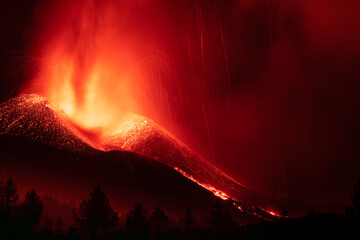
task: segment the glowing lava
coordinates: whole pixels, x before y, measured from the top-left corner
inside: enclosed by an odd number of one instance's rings
[[[132,114],[140,112],[141,101],[146,101],[143,90],[146,82],[145,68],[141,66],[144,56],[139,54],[137,45],[142,43],[133,39],[134,35],[127,30],[128,25],[133,19],[125,19],[128,15],[126,8],[120,6],[123,1],[84,1],[61,1],[61,5],[55,0],[52,13],[55,16],[47,16],[48,24],[42,35],[44,42],[40,44],[39,48],[41,52],[39,64],[40,71],[30,85],[24,92],[34,92],[46,97],[51,102],[58,106],[81,128],[93,132],[95,142],[103,138],[115,134],[123,121],[128,119]]]
[[[180,173],[184,176],[193,181],[199,185],[205,188],[210,191],[216,196],[224,200],[228,200],[229,198],[229,196],[225,193],[217,189],[210,185],[201,183],[195,179],[195,178],[176,167],[174,169]]]

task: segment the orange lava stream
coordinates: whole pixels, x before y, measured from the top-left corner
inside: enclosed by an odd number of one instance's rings
[[[176,167],[174,169],[184,176],[201,186],[213,193],[216,196],[224,200],[228,200],[229,198],[229,196],[225,193],[217,189],[210,185],[201,183],[194,178],[190,175],[186,173],[180,169]]]

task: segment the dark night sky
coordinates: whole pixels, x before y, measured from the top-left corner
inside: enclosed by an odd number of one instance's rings
[[[355,182],[360,175],[360,99],[359,95],[360,89],[360,2],[356,0],[339,1],[303,0],[292,1],[280,0],[230,0],[216,2],[216,11],[212,2],[199,1],[203,22],[205,67],[202,74],[206,80],[202,86],[204,93],[206,116],[209,128],[204,127],[203,113],[195,98],[183,99],[174,109],[173,125],[179,126],[174,132],[186,131],[182,139],[190,146],[222,169],[248,186],[276,197],[286,197],[286,189],[289,196],[296,199],[329,204],[346,202]],[[16,95],[18,91],[36,71],[32,66],[34,46],[39,39],[37,28],[41,23],[34,24],[35,5],[47,1],[35,1],[16,0],[1,2],[0,13],[0,100],[4,101]],[[163,6],[154,8],[170,21],[164,25],[161,18],[153,21],[167,38],[163,40],[154,37],[156,43],[164,43],[165,55],[172,56],[180,77],[187,78],[192,71],[199,75],[199,54],[197,50],[197,29],[181,23],[184,12],[189,12],[189,22],[196,11],[190,0],[184,5],[168,1],[158,1]],[[186,45],[184,40],[186,36],[192,36],[189,43],[194,55],[193,61],[190,65],[182,48]],[[191,92],[192,78],[182,81],[182,89],[188,90],[190,94],[184,96],[195,96],[197,92]],[[148,14],[133,26],[145,26],[140,23],[153,15]],[[221,29],[224,44],[219,36]],[[284,174],[287,183],[284,187]]]

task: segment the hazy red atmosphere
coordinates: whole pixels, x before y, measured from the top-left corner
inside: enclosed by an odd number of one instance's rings
[[[81,128],[89,132],[90,140],[99,145],[122,128],[121,124],[135,114],[144,115],[162,126],[191,148],[244,185],[277,198],[290,197],[298,200],[331,205],[343,204],[348,201],[353,185],[359,177],[360,161],[359,93],[360,89],[360,32],[359,1],[284,0],[168,1],[143,0],[103,1],[17,1],[1,3],[0,80],[0,98],[4,101],[20,93],[38,93],[57,105]]]

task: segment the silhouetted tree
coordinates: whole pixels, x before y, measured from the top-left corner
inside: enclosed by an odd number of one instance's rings
[[[54,225],[56,224],[56,220],[61,217],[62,222],[66,225],[72,223],[74,219],[73,211],[76,209],[75,204],[61,202],[56,198],[50,195],[46,194],[42,197],[42,200],[44,205],[43,214],[50,218],[54,221]]]
[[[43,209],[43,204],[39,197],[36,193],[34,189],[33,188],[30,192],[26,193],[25,200],[21,205],[19,209],[19,213],[17,217],[19,226],[20,227],[26,232],[28,232],[32,230],[39,222]]]
[[[92,192],[90,198],[82,201],[79,208],[80,216],[74,213],[74,218],[75,222],[80,228],[87,235],[89,239],[103,239],[117,226],[118,222],[118,217],[117,213],[113,211],[112,207],[110,205],[106,195],[100,188],[100,186],[96,186]]]
[[[222,226],[223,214],[222,210],[222,206],[218,197],[215,202],[211,211],[211,218],[210,223],[214,229],[214,230],[219,231],[221,230]]]
[[[16,203],[18,199],[17,188],[16,184],[14,182],[11,177],[10,177],[4,186],[2,184],[0,187],[0,207],[3,208],[9,208],[13,207]]]
[[[145,215],[145,211],[141,205],[137,203],[134,207],[134,209],[130,210],[128,214],[127,213],[126,224],[126,229],[131,238],[136,239],[145,239],[148,237],[149,229],[149,224],[147,220]]]
[[[285,206],[284,208],[283,206],[283,210],[280,214],[282,218],[288,218],[288,211]]]
[[[60,235],[64,234],[64,228],[62,220],[59,216],[55,224],[54,234],[55,233],[56,235]]]
[[[46,233],[48,235],[50,235],[52,233],[53,227],[53,221],[49,218],[47,217],[44,221],[44,225],[42,231]]]
[[[312,205],[309,210],[307,215],[309,216],[313,216],[316,215],[316,211],[314,206]]]
[[[163,232],[167,229],[169,222],[169,218],[160,208],[156,208],[155,211],[153,211],[151,216],[149,217],[152,227],[152,228],[155,233],[159,233]]]
[[[191,206],[187,206],[184,218],[182,223],[184,228],[186,229],[184,230],[190,230],[192,229],[195,222],[195,220],[193,216],[192,211],[190,207]]]
[[[359,222],[360,220],[360,177],[356,185],[354,185],[353,190],[353,194],[350,195],[351,203],[351,205],[350,206],[346,206],[345,209],[347,215],[351,220]]]
[[[0,211],[3,210],[4,206],[5,206],[4,193],[4,186],[2,182],[0,184]]]
[[[223,214],[222,227],[222,231],[224,231],[226,233],[231,233],[235,231],[236,231],[237,225],[238,227],[237,223],[235,223],[228,212],[226,212]]]
[[[236,230],[237,225],[232,219],[229,213],[227,212],[223,212],[221,203],[219,198],[217,198],[215,202],[211,211],[211,219],[210,223],[215,233],[222,233],[220,234],[226,233],[230,233]]]
[[[50,229],[51,232],[53,226],[53,222],[50,218],[46,218],[44,221],[44,225],[46,226],[43,226],[47,229]]]
[[[13,223],[15,216],[14,211],[16,207],[16,204],[18,200],[17,188],[15,183],[14,182],[10,176],[5,185],[1,184],[0,187],[0,237],[4,239],[9,238],[12,230],[13,230]]]

